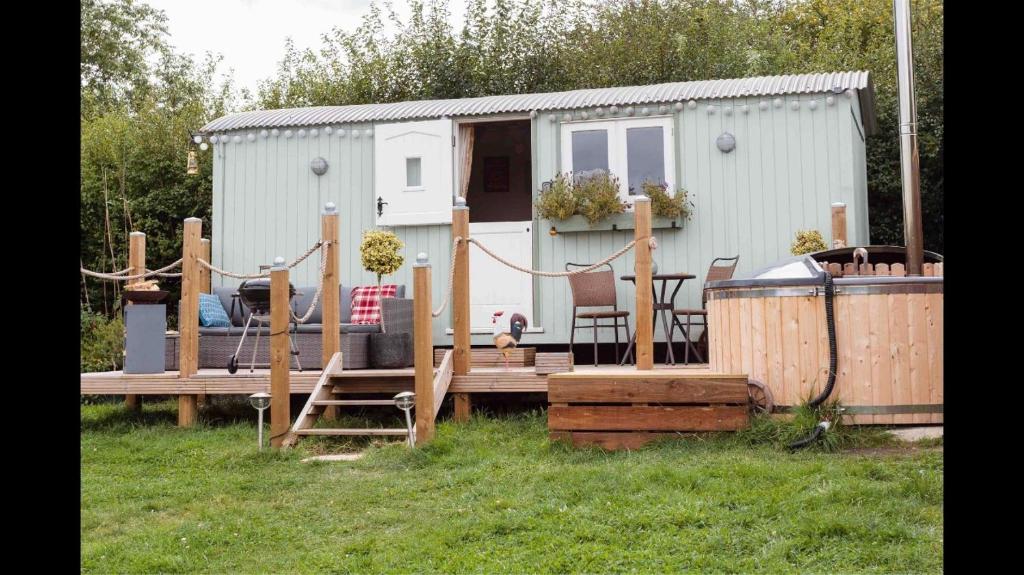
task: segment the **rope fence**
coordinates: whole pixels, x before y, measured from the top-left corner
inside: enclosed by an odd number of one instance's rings
[[[131,268],[111,273],[105,273],[97,272],[80,267],[80,272],[85,275],[111,281],[125,281],[145,278],[163,274],[168,270],[178,266],[182,263],[183,259],[179,258],[178,260],[164,267],[157,270],[148,270],[144,273],[129,276],[124,274],[129,272]]]
[[[475,238],[466,238],[465,241],[474,244],[491,258],[512,269],[532,275],[543,277],[566,277],[592,271],[619,258],[635,246],[638,242],[647,240],[651,249],[657,249],[657,242],[655,236],[646,236],[631,241],[620,249],[600,261],[585,267],[563,272],[551,272],[527,268],[513,263],[496,254]],[[432,317],[437,318],[443,313],[450,301],[453,289],[457,246],[464,240],[460,235],[454,238],[451,251],[452,255],[448,283],[448,288],[441,306],[436,310],[432,311]]]

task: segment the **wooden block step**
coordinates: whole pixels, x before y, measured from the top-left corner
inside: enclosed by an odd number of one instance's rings
[[[713,406],[603,406],[570,405],[565,407],[551,406],[548,410],[549,430],[556,431],[734,431],[745,428],[748,424],[748,409],[746,405],[731,406],[727,405]]]
[[[385,399],[381,400],[314,400],[311,405],[318,406],[351,406],[360,405],[383,406],[394,406],[394,401],[390,399]]]
[[[573,364],[572,355],[566,351],[561,353],[537,353],[535,357],[535,370],[537,374],[544,375],[554,373],[569,372],[573,372]]]
[[[471,369],[479,367],[505,367],[504,356],[495,348],[473,348],[471,352]],[[512,350],[509,360],[509,367],[531,367],[535,365],[536,349],[531,347],[523,347]],[[438,367],[445,354],[450,348],[434,348],[434,366]]]
[[[347,428],[312,428],[310,429],[301,429],[294,432],[298,435],[313,436],[313,435],[326,436],[348,436],[371,435],[377,435],[406,436],[408,433],[406,429],[396,428]]]
[[[549,437],[551,441],[562,440],[569,440],[574,447],[595,446],[608,450],[637,449],[655,440],[666,437],[678,437],[677,433],[641,432],[605,432],[551,431]]]

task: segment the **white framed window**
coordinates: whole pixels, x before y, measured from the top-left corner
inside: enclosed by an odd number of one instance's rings
[[[631,197],[640,193],[642,181],[647,180],[666,184],[670,191],[674,190],[674,171],[673,118],[669,116],[648,118],[628,118],[600,121],[584,121],[563,123],[561,129],[562,171],[571,172],[578,178],[600,171],[610,172],[619,179],[620,195],[625,202],[632,204]]]
[[[406,180],[405,191],[424,191],[422,180],[422,159],[418,156],[406,157]]]

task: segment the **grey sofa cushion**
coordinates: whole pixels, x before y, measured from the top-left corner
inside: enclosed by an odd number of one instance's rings
[[[243,326],[249,314],[249,308],[241,303],[240,298],[234,298],[231,296],[237,292],[237,286],[221,286],[213,288],[213,293],[219,297],[221,302],[231,321],[232,326],[238,327]],[[231,308],[234,302],[234,309]]]
[[[200,335],[218,336],[223,336],[228,335],[239,336],[245,331],[243,327],[234,326],[230,327],[204,327],[200,326],[199,331]],[[265,325],[262,327],[256,327],[255,321],[252,326],[248,329],[247,335],[256,335],[258,331],[261,336],[270,336],[270,325]]]
[[[376,333],[380,332],[380,325],[341,324],[339,332],[343,334],[356,333]],[[297,333],[316,333],[318,334],[322,332],[322,324],[310,324],[300,324],[297,329]]]

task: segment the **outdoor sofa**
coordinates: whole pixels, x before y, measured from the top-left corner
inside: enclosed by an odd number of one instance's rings
[[[387,333],[413,333],[413,300],[405,298],[405,285],[398,285],[395,298],[383,298],[381,302],[382,324],[365,325],[351,323],[351,286],[340,286],[340,350],[343,354],[343,369],[370,369],[370,334],[381,332],[382,325]],[[199,327],[199,368],[226,368],[230,357],[237,348],[249,311],[238,298],[231,297],[238,291],[236,286],[213,287],[213,293],[218,296],[231,321],[231,327]],[[291,335],[299,352],[298,357],[292,356],[291,365],[293,369],[322,369],[322,299],[306,323],[290,326]],[[259,331],[260,338],[255,362],[265,366],[269,363],[270,333],[269,322],[258,328],[254,318],[238,358],[239,372],[247,371]],[[292,300],[292,310],[300,318],[307,312],[316,290],[316,286],[296,287],[296,295]],[[168,338],[166,369],[177,369],[177,340]]]

